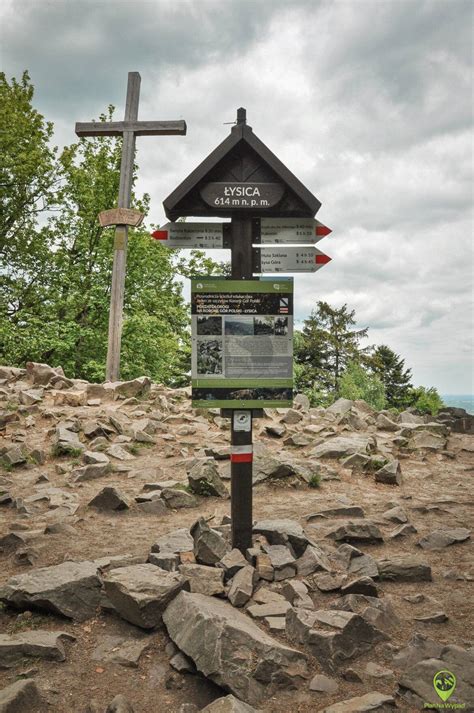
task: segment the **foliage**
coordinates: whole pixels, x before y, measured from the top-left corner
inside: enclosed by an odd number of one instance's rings
[[[387,405],[398,409],[402,409],[409,405],[411,399],[410,395],[411,389],[411,369],[405,369],[405,364],[404,360],[386,345],[381,345],[376,347],[372,354],[367,359],[367,363],[373,374],[377,376],[384,385]]]
[[[340,396],[351,400],[362,399],[376,410],[382,410],[385,406],[386,401],[384,385],[380,379],[376,376],[367,372],[358,361],[353,361],[348,364],[344,373],[340,379],[338,392]]]
[[[443,402],[435,387],[425,388],[427,387],[420,386],[411,390],[411,405],[423,413],[429,413],[436,416],[440,408],[444,406]]]
[[[308,486],[311,488],[320,488],[321,478],[320,474],[313,474],[310,478],[308,482]]]
[[[327,302],[319,301],[316,308],[304,322],[303,330],[297,337],[295,341],[295,362],[303,368],[298,371],[299,387],[307,393],[319,394],[322,400],[338,394],[339,380],[348,363],[362,352],[359,346],[360,340],[367,335],[367,329],[356,330],[351,328],[356,325],[355,310],[348,310],[346,303],[340,308],[333,308]]]

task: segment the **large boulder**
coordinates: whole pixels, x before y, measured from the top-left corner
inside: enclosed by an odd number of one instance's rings
[[[11,577],[0,589],[0,600],[10,606],[20,609],[36,609],[62,615],[79,621],[83,621],[94,616],[100,601],[101,580],[98,575],[98,564],[91,561],[67,562],[56,565],[37,569],[27,573]]]
[[[385,558],[377,561],[377,565],[380,579],[384,580],[399,581],[432,581],[431,569],[430,565],[426,562],[420,560],[412,555],[400,555]]]
[[[333,404],[326,409],[326,412],[333,415],[338,417],[347,414],[353,407],[355,403],[351,400],[347,399],[340,397],[342,398],[337,399]]]
[[[243,614],[226,602],[203,595],[181,592],[164,611],[163,620],[171,638],[181,650],[192,659],[200,672],[248,704],[255,705],[269,698],[277,689],[298,687],[307,673],[306,656],[300,652],[282,644],[265,633]]]
[[[318,458],[341,458],[356,453],[371,453],[375,451],[376,447],[376,442],[373,436],[352,435],[354,436],[338,436],[328,439],[310,451],[311,455]]]
[[[402,484],[402,476],[400,464],[398,460],[393,460],[386,464],[375,472],[375,478],[376,482],[380,482],[385,484],[400,485]]]
[[[189,581],[179,573],[166,571],[152,564],[136,564],[111,571],[104,579],[104,588],[106,596],[120,615],[126,620],[144,629],[150,629],[160,625],[163,611],[172,599],[183,589],[190,590]]]
[[[438,529],[431,532],[419,541],[418,545],[424,549],[434,550],[435,549],[441,549],[454,544],[461,543],[470,538],[471,532],[466,528],[453,528],[449,529]]]
[[[408,443],[408,449],[413,450],[423,449],[426,450],[444,450],[446,447],[446,437],[424,430],[418,430],[413,433]]]
[[[224,498],[228,498],[229,494],[219,474],[218,468],[214,461],[198,461],[191,469],[188,474],[188,481],[190,490],[197,495],[206,496],[215,496]]]
[[[64,662],[66,658],[63,641],[69,641],[76,638],[66,632],[58,631],[32,630],[12,635],[0,634],[0,668],[7,668],[21,662],[24,657],[30,657]]]

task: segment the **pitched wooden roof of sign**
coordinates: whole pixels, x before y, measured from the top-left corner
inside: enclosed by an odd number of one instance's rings
[[[283,196],[278,204],[269,208],[250,209],[253,216],[314,217],[321,205],[320,201],[313,195],[253,132],[251,127],[245,123],[245,109],[238,109],[238,123],[233,127],[229,136],[210,153],[207,157],[163,202],[166,215],[171,221],[183,216],[214,216],[231,217],[233,213],[229,206],[208,206],[199,193],[205,184],[212,182],[239,183],[277,183],[284,186]]]

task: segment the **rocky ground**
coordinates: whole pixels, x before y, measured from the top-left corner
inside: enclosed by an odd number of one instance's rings
[[[425,703],[442,704],[433,687],[433,675],[446,668],[456,676],[457,686],[449,701],[474,711],[474,650],[472,646],[472,552],[470,532],[474,440],[471,421],[454,410],[435,419],[412,414],[375,413],[363,402],[339,401],[327,410],[310,408],[304,397],[297,397],[294,410],[269,410],[255,424],[254,546],[245,556],[231,549],[229,423],[218,411],[192,411],[187,390],[170,390],[144,379],[100,385],[67,379],[60,369],[29,363],[26,370],[0,367],[0,641],[0,713],[108,713],[295,712],[356,713],[366,711],[419,711]]]

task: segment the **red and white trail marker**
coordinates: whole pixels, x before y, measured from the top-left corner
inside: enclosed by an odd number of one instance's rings
[[[256,227],[257,236],[255,242],[263,245],[268,244],[313,245],[323,238],[330,234],[332,230],[319,221],[311,218],[262,218],[258,219],[259,224],[259,228]]]
[[[315,272],[331,261],[331,258],[314,247],[260,246],[254,249],[254,273],[292,273]]]

